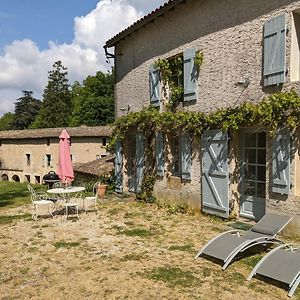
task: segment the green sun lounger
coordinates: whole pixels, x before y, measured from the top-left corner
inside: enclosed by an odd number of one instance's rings
[[[203,256],[208,256],[223,261],[223,265],[222,269],[225,270],[226,268],[237,255],[252,247],[262,244],[275,243],[282,244],[282,242],[276,238],[277,234],[289,223],[292,217],[268,213],[256,224],[249,230],[242,234],[242,232],[238,230],[233,230],[222,233],[211,240],[197,253],[196,258]]]

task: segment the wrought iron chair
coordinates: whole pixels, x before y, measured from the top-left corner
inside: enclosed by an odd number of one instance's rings
[[[49,196],[44,192],[36,192],[33,188],[33,187],[29,185],[27,186],[30,193],[31,200],[33,205],[33,213],[32,215],[33,219],[37,220],[39,214],[39,210],[38,207],[47,207],[47,212],[52,218],[53,216],[53,205],[54,205],[53,201],[49,200]]]
[[[94,195],[92,196],[85,197],[83,200],[83,208],[86,213],[87,211],[89,206],[93,205],[95,209],[97,212],[98,214],[98,209],[97,205],[98,199],[98,185],[100,185],[100,182],[96,182],[93,186],[93,191]]]

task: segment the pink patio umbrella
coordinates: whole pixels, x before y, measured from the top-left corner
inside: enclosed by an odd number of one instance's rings
[[[63,129],[59,137],[60,140],[59,145],[59,160],[58,171],[57,173],[62,183],[66,184],[66,185],[74,179],[74,174],[73,169],[70,152],[70,137],[67,131]]]

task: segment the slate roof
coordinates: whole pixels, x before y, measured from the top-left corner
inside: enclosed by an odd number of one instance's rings
[[[109,126],[98,126],[94,127],[80,126],[82,127],[77,127],[55,128],[31,129],[21,130],[16,130],[0,131],[0,139],[17,139],[40,138],[49,138],[56,137],[58,138],[62,130],[65,129],[67,130],[71,138],[74,137],[109,137],[112,132],[112,128]]]
[[[164,4],[159,7],[137,21],[119,33],[107,41],[105,46],[103,47],[109,48],[114,46],[121,40],[125,38],[142,27],[151,22],[158,17],[163,15],[166,12],[172,10],[176,6],[179,4],[184,3],[187,1],[185,0],[169,0]]]
[[[111,173],[114,168],[114,162],[115,156],[111,154],[108,155],[102,158],[98,159],[85,163],[75,163],[73,166],[74,171],[77,172],[85,173],[99,176],[100,175],[105,175]]]

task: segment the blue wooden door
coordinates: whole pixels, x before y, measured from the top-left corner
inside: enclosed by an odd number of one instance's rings
[[[203,133],[201,142],[202,154],[202,210],[207,213],[226,218],[229,216],[229,183],[228,160],[228,138],[227,134],[219,130],[208,130]]]

